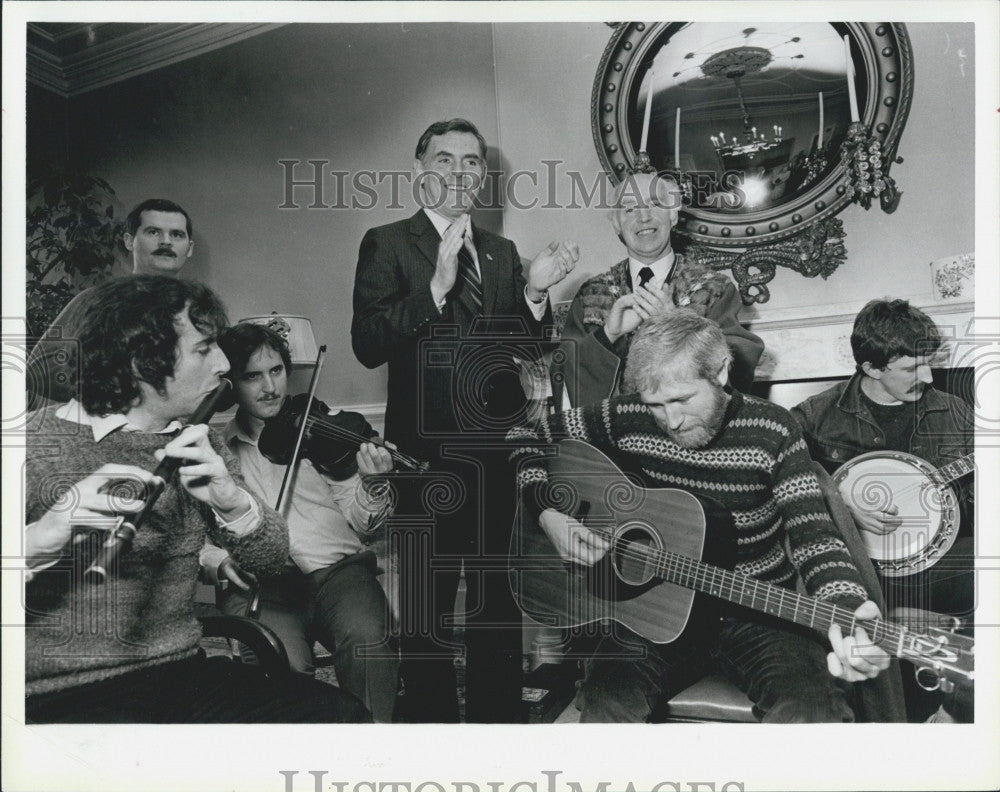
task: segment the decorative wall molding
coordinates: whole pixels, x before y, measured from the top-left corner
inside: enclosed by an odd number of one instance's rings
[[[750,329],[764,341],[765,349],[756,371],[756,380],[773,382],[844,376],[853,373],[855,365],[850,345],[850,336],[856,314],[860,306],[856,304],[836,304],[823,307],[824,315],[816,316],[816,307],[806,308],[769,312],[768,318],[749,322]],[[950,366],[963,365],[962,357],[967,354],[963,342],[975,337],[974,322],[975,301],[951,302],[934,302],[911,299],[911,303],[932,317],[949,343]]]
[[[360,413],[372,426],[380,434],[384,434],[384,422],[386,403],[382,402],[379,403],[373,403],[343,406],[341,410]]]
[[[50,27],[39,23],[27,23],[27,81],[68,98],[105,86],[227,46],[282,26],[278,24],[165,24],[121,25],[99,24],[72,26],[64,25],[55,33]]]
[[[852,323],[862,303],[833,303],[822,306],[823,313],[817,316],[817,306],[805,306],[783,309],[770,309],[763,316],[749,320],[747,323],[754,332],[767,331],[790,327],[804,327],[847,323]],[[936,302],[911,298],[909,302],[931,316],[970,315],[974,308],[974,301]]]

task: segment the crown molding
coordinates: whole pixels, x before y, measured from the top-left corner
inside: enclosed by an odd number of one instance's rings
[[[27,78],[29,82],[68,98],[200,55],[244,40],[282,26],[278,24],[170,24],[136,25],[135,29],[70,53],[57,54],[58,44],[78,30],[55,35],[33,23],[28,23],[27,58]]]

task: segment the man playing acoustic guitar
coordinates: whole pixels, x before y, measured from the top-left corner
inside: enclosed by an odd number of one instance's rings
[[[874,300],[865,305],[856,317],[850,341],[858,370],[849,381],[840,383],[792,408],[792,415],[798,420],[813,458],[832,473],[852,459],[869,452],[913,454],[938,469],[963,458],[971,459],[974,443],[972,410],[961,399],[933,388],[930,361],[943,343],[940,334],[930,317],[904,300]],[[918,608],[969,619],[974,607],[973,490],[971,474],[957,480],[959,525],[954,543],[933,566],[913,567],[914,574],[887,574],[880,576],[888,611],[896,607]],[[915,476],[900,475],[895,468],[870,474],[871,480],[879,479],[896,503],[859,504],[850,497],[844,497],[860,529],[869,535],[885,537],[884,548],[892,558],[892,550],[911,551],[913,543],[901,537],[901,526],[933,539],[932,526],[915,525],[913,521],[932,504],[915,502],[916,514],[910,509],[899,510],[904,486],[909,489]],[[940,695],[925,695],[913,682],[913,674],[904,674],[909,719],[924,720],[942,700]],[[953,716],[966,720],[972,713],[955,710]]]
[[[645,320],[633,339],[625,372],[624,395],[545,418],[537,429],[516,429],[508,439],[536,444],[571,438],[587,441],[652,486],[678,488],[715,501],[731,513],[736,531],[736,572],[794,592],[797,570],[809,594],[822,603],[841,606],[860,620],[878,617],[878,607],[869,600],[856,566],[829,515],[799,429],[785,409],[728,388],[729,351],[719,326],[685,308]],[[829,628],[830,653],[817,633],[743,610],[725,610],[721,616],[691,618],[679,639],[658,645],[630,633],[603,640],[590,664],[578,699],[584,723],[647,720],[661,697],[669,698],[704,675],[707,663],[714,663],[751,697],[755,716],[766,722],[838,722],[854,720],[847,682],[872,679],[889,666],[889,656],[859,628],[846,636],[836,623]],[[609,550],[606,540],[577,520],[544,504],[558,502],[558,493],[547,492],[548,473],[533,447],[521,447],[513,455],[522,461],[517,477],[524,503],[564,560],[592,566]]]

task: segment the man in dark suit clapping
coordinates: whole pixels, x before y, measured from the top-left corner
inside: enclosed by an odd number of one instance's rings
[[[435,473],[402,490],[403,504],[396,515],[414,515],[398,533],[400,544],[401,641],[405,710],[399,716],[408,721],[453,722],[459,720],[450,625],[461,570],[466,574],[466,721],[507,722],[520,720],[521,654],[520,616],[508,588],[505,563],[514,504],[513,484],[505,458],[503,436],[525,416],[526,400],[518,380],[515,354],[522,359],[537,354],[543,325],[552,319],[546,291],[565,277],[579,259],[575,244],[554,242],[524,271],[514,243],[472,225],[469,214],[486,172],[486,142],[474,125],[461,118],[431,124],[417,143],[414,166],[423,208],[411,218],[369,230],[361,244],[354,291],[353,348],[358,360],[369,368],[389,364],[385,436],[404,450],[430,461]]]

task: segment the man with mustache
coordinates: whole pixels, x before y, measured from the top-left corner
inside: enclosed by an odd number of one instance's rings
[[[206,658],[198,646],[202,631],[194,615],[199,552],[207,535],[227,550],[246,571],[263,576],[280,570],[289,552],[286,521],[246,488],[236,460],[208,425],[184,425],[230,367],[215,338],[228,323],[223,305],[207,287],[190,281],[141,275],[96,286],[81,328],[81,399],[50,406],[30,415],[24,479],[26,581],[25,592],[25,714],[28,723],[318,722],[371,720],[359,701],[332,687],[295,674],[269,680],[258,667]],[[95,544],[119,526],[119,516],[134,516],[145,508],[158,466],[166,457],[180,462],[128,548],[122,550],[102,586],[85,577]]]
[[[858,619],[878,617],[879,609],[870,599],[848,549],[830,517],[798,427],[785,409],[727,387],[731,353],[719,325],[686,308],[646,318],[633,337],[625,372],[623,395],[544,418],[538,428],[519,428],[508,439],[532,444],[514,451],[523,501],[562,558],[573,563],[592,566],[609,550],[608,542],[575,519],[543,504],[566,502],[565,493],[548,492],[544,455],[552,443],[568,437],[586,441],[612,457],[624,469],[639,474],[649,486],[676,487],[715,501],[732,514],[736,532],[736,571],[794,591],[797,572],[811,597],[851,609]],[[843,681],[871,680],[890,665],[887,653],[871,644],[863,629],[845,636],[835,624],[828,635],[832,651],[813,632],[741,610],[708,617],[696,609],[683,634],[672,643],[657,645],[631,634],[605,637],[592,659],[578,698],[583,722],[639,722],[647,720],[658,706],[705,674],[707,664],[714,664],[751,697],[757,719],[773,723],[853,721],[855,717]]]
[[[866,303],[855,319],[850,341],[857,367],[854,377],[798,404],[791,412],[801,426],[812,457],[832,473],[850,459],[871,451],[898,451],[914,454],[937,468],[974,451],[973,413],[963,400],[932,387],[931,360],[944,342],[931,317],[904,300],[882,300]],[[913,607],[969,618],[974,611],[973,481],[971,474],[959,480],[960,530],[953,546],[936,565],[914,575],[881,578],[888,608]],[[859,529],[881,535],[889,535],[902,523],[893,505],[881,510],[866,510],[848,502]],[[943,698],[940,694],[928,694],[913,684],[913,674],[903,674],[910,720],[923,720]],[[971,713],[959,713],[956,708],[952,714],[965,720]]]
[[[339,685],[365,703],[376,722],[391,722],[397,690],[397,661],[394,647],[388,645],[388,605],[378,577],[375,554],[365,547],[384,525],[389,506],[385,484],[377,477],[393,468],[388,449],[364,442],[356,455],[357,471],[340,481],[320,471],[309,458],[301,458],[289,482],[288,496],[282,510],[289,527],[289,552],[280,573],[260,578],[260,620],[276,632],[285,647],[293,671],[310,675],[314,670],[312,648],[317,639],[332,653]],[[224,331],[217,342],[230,363],[238,411],[223,434],[228,447],[239,461],[242,475],[256,494],[275,505],[288,466],[267,459],[257,445],[266,421],[277,417],[287,396],[291,359],[286,341],[274,330],[257,324],[241,323]],[[202,555],[202,566],[217,578],[235,583],[222,593],[223,611],[241,616],[247,608],[249,583],[226,551],[209,544]]]
[[[579,254],[575,243],[553,242],[525,268],[513,242],[477,226],[469,216],[486,174],[487,142],[472,122],[458,118],[432,123],[417,141],[413,163],[421,209],[410,218],[368,230],[361,243],[354,286],[353,347],[357,359],[368,368],[388,365],[385,435],[406,452],[430,462],[433,471],[405,491],[390,530],[399,530],[401,636],[404,721],[458,722],[459,716],[452,630],[460,575],[464,573],[467,587],[465,630],[465,720],[472,722],[515,722],[525,717],[521,704],[521,617],[507,584],[505,563],[513,517],[513,484],[503,445],[505,433],[522,419],[527,406],[513,357],[540,357],[543,325],[552,321],[547,291],[573,269]]]
[[[132,275],[158,275],[177,278],[194,250],[191,219],[180,205],[166,199],[152,198],[139,203],[126,217],[123,244],[132,257]],[[29,408],[37,408],[47,400],[64,403],[77,396],[77,345],[86,309],[93,303],[94,291],[91,287],[79,293],[65,306],[33,348],[27,360],[28,373],[27,377]]]
[[[672,232],[678,218],[683,195],[674,180],[657,174],[638,173],[628,175],[617,189],[610,218],[613,229],[626,248],[629,258],[582,283],[571,305],[562,334],[561,363],[553,367],[553,394],[561,405],[564,384],[572,407],[592,403],[618,392],[631,338],[639,326],[653,314],[673,310],[676,306],[687,307],[715,321],[722,328],[733,355],[730,384],[745,392],[752,384],[755,368],[764,348],[761,340],[738,323],[738,313],[743,304],[732,282],[721,274],[690,260],[673,248]]]

